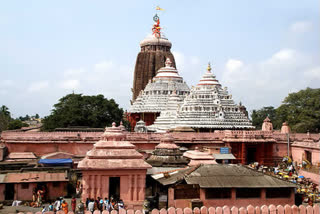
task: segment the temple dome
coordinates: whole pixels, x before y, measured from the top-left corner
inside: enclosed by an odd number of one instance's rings
[[[150,45],[150,46],[154,45],[155,46],[166,46],[170,48],[171,48],[172,44],[169,40],[162,35],[160,38],[158,38],[154,35],[148,35],[147,37],[140,42],[140,47],[146,46]]]
[[[182,83],[182,78],[178,73],[177,69],[172,66],[172,62],[171,62],[170,58],[167,58],[165,63],[165,67],[160,68],[157,72],[156,76],[154,78],[155,82],[157,80],[180,80]]]
[[[189,159],[190,161],[188,165],[191,166],[193,166],[201,164],[217,164],[213,156],[208,153],[199,151],[198,147],[196,147],[195,150],[186,151],[183,155],[185,157]]]
[[[216,78],[216,77],[211,71],[211,67],[209,63],[207,70],[207,72],[203,75],[198,84],[198,86],[201,85],[216,85],[221,86]]]

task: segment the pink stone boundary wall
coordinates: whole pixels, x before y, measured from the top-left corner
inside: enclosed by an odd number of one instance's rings
[[[295,205],[291,206],[287,205],[284,206],[278,205],[279,206],[271,205],[268,206],[264,205],[260,207],[254,207],[250,205],[247,207],[237,207],[233,206],[231,208],[227,206],[219,207],[210,207],[208,208],[204,206],[200,208],[196,208],[192,209],[187,207],[183,209],[179,208],[176,209],[172,207],[165,209],[159,210],[155,209],[148,213],[150,214],[320,214],[320,209],[319,205],[310,206],[306,206],[300,205],[299,207]],[[126,210],[122,209],[118,212],[114,210],[109,213],[108,211],[103,211],[102,214],[143,214],[142,210]],[[58,214],[65,214],[62,210],[55,213]],[[93,214],[100,214],[100,211],[96,210]],[[45,214],[54,214],[54,212],[45,212]],[[90,214],[92,213],[86,210],[85,214]],[[42,214],[41,212],[37,212],[34,214]],[[68,214],[75,214],[72,212],[68,212]],[[25,214],[32,214],[30,211]],[[24,214],[23,212],[18,214]]]

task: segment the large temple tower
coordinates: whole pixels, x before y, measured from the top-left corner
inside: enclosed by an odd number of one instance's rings
[[[142,89],[143,90],[149,81],[156,75],[156,71],[163,67],[167,58],[171,58],[170,59],[174,67],[176,67],[174,57],[170,50],[172,45],[170,41],[166,38],[164,36],[161,31],[160,22],[159,18],[156,14],[153,18],[155,22],[152,29],[152,35],[147,37],[143,40],[140,43],[141,50],[138,55],[137,58],[134,72],[134,76],[132,92],[133,93],[132,100],[133,102],[137,97]]]

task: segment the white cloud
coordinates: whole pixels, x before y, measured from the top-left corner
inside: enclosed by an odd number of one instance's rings
[[[94,65],[94,67],[95,71],[99,72],[104,73],[108,72],[114,68],[114,63],[112,61],[108,60],[104,60],[104,61],[98,63]]]
[[[243,68],[244,63],[242,61],[234,59],[229,59],[226,64],[226,66],[227,70],[232,71],[240,69],[242,66]]]
[[[8,91],[4,89],[0,89],[0,95],[7,95],[8,93]]]
[[[296,51],[292,49],[283,49],[274,54],[271,58],[271,60],[290,60],[294,58],[297,54],[297,51]]]
[[[27,91],[31,93],[36,92],[42,91],[43,90],[49,87],[49,82],[47,81],[39,81],[41,82],[37,82],[31,83],[27,89]]]
[[[313,79],[317,79],[320,80],[320,66],[316,67],[315,67],[306,71],[305,70],[305,74],[308,78],[309,77]]]
[[[68,69],[64,72],[64,76],[67,77],[76,77],[85,73],[85,69],[81,68],[76,68],[78,69]]]
[[[240,60],[232,59],[227,60],[221,80],[222,85],[230,88],[236,102],[243,101],[249,110],[255,109],[271,105],[277,107],[280,103],[290,92],[304,89],[307,87],[318,87],[315,79],[320,78],[320,67],[312,61],[312,57],[296,50],[292,49],[283,49],[271,55],[269,58],[259,61],[245,64]]]
[[[65,80],[60,83],[60,87],[64,89],[70,89],[75,90],[73,89],[78,89],[79,85],[80,85],[80,81],[76,79],[71,79],[69,80]]]
[[[294,23],[290,26],[290,30],[295,33],[305,33],[311,31],[313,27],[313,24],[311,22],[307,21],[298,21]]]
[[[11,80],[4,80],[0,82],[0,87],[10,87],[14,85],[14,82]]]

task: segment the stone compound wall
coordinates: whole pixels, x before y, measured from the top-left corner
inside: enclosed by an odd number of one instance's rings
[[[210,207],[208,208],[204,206],[200,208],[202,209],[196,208],[193,209],[189,208],[183,208],[185,209],[178,208],[176,209],[172,207],[168,209],[163,209],[159,210],[155,209],[149,214],[320,214],[320,209],[319,205],[309,206],[305,206],[301,205],[298,207],[294,205],[292,206],[287,205],[283,206],[275,206],[275,205],[256,207],[250,205],[247,207],[234,207],[236,206],[230,207],[226,206],[222,207]],[[110,214],[143,214],[142,210],[125,210],[123,209],[118,212],[116,211],[111,211]],[[59,211],[55,214],[66,214],[62,211]],[[100,211],[96,210],[93,214],[100,214]],[[103,211],[102,214],[109,214],[109,211]],[[45,214],[54,214],[54,212],[45,212]],[[86,210],[85,214],[90,214],[92,213]],[[42,214],[41,212],[37,212],[34,214]],[[68,212],[68,214],[75,214],[72,212]],[[29,212],[25,214],[33,214]],[[18,214],[23,214],[22,212]]]

